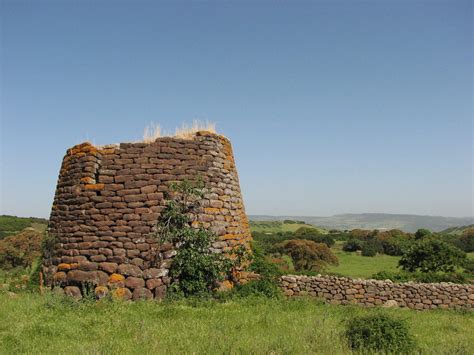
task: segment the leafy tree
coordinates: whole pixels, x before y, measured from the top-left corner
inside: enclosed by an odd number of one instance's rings
[[[431,236],[431,231],[427,229],[418,229],[415,234],[415,239],[420,240],[425,239],[427,237]]]
[[[296,239],[302,239],[311,240],[317,243],[323,243],[330,247],[334,245],[335,241],[333,237],[327,234],[323,234],[315,228],[302,227],[300,228],[294,232],[293,238]]]
[[[309,227],[299,227],[294,233],[295,238],[301,239],[303,237],[310,236],[321,235],[321,233],[317,229]]]
[[[474,275],[474,259],[471,259],[467,258],[463,266],[466,272],[472,275]]]
[[[365,239],[370,235],[372,231],[368,230],[356,229],[354,229],[350,231],[350,237],[363,240],[364,239]]]
[[[171,184],[170,188],[174,196],[169,200],[158,221],[156,235],[161,243],[170,242],[177,247],[177,253],[170,268],[170,274],[172,278],[172,290],[181,295],[188,296],[201,296],[211,293],[219,281],[223,280],[225,275],[229,274],[233,266],[231,261],[223,255],[211,251],[212,242],[216,239],[215,235],[201,226],[193,227],[191,217],[196,212],[199,205],[199,199],[203,197],[204,189],[202,182],[192,183],[188,181]]]
[[[469,228],[464,231],[463,234],[458,237],[454,239],[452,243],[457,247],[465,252],[469,253],[474,251],[474,228]]]
[[[352,252],[359,250],[361,250],[362,246],[362,244],[358,239],[352,238],[347,241],[347,242],[343,244],[343,248],[342,246],[343,251]]]
[[[323,243],[318,243],[308,240],[303,239],[299,240],[288,240],[278,245],[282,252],[287,254],[292,258],[296,271],[305,270],[315,270],[319,271],[325,268],[329,264],[338,265],[338,258],[333,254],[328,246]]]
[[[455,268],[463,265],[466,259],[466,254],[458,248],[436,239],[419,240],[405,252],[399,262],[399,266],[404,270],[413,272],[418,270],[422,272],[435,272],[439,271],[448,272],[453,272]]]
[[[370,242],[366,242],[362,244],[361,252],[362,256],[372,257],[376,255],[377,253],[377,244],[372,241]]]

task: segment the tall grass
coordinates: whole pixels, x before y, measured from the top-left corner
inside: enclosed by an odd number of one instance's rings
[[[104,302],[77,303],[49,295],[44,297],[34,294],[22,294],[13,299],[0,294],[0,353],[186,353],[205,354],[224,353],[325,354],[343,354],[351,353],[343,336],[345,324],[353,315],[383,313],[406,319],[422,353],[429,354],[468,353],[474,338],[471,331],[474,326],[474,317],[470,312],[440,311],[417,312],[412,310],[374,309],[327,305],[310,299],[274,300],[259,298],[249,298],[219,302],[214,301],[196,302],[145,302],[125,303],[108,301]]]
[[[201,122],[195,119],[189,127],[187,124],[183,124],[180,128],[176,128],[174,135],[172,134],[165,133],[158,124],[152,123],[144,129],[143,142],[148,143],[154,142],[157,138],[169,136],[184,139],[192,139],[198,131],[206,131],[216,133],[216,127],[215,123],[205,122]]]

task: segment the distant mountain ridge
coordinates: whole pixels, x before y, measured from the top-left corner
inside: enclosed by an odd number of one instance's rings
[[[443,231],[445,229],[474,224],[474,217],[449,217],[420,215],[398,214],[372,213],[363,213],[361,214],[341,214],[328,217],[304,216],[280,216],[258,215],[250,215],[248,219],[256,221],[269,221],[273,220],[278,221],[287,219],[296,220],[300,220],[310,224],[328,229],[350,230],[358,228],[363,229],[399,229],[406,232],[414,232],[421,228],[426,228],[436,232]]]

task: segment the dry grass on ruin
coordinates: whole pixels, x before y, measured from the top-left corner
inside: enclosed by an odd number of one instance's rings
[[[215,123],[207,122],[201,122],[195,119],[189,127],[187,124],[183,124],[180,128],[176,128],[175,133],[171,134],[165,133],[161,128],[159,124],[152,123],[144,129],[143,142],[148,143],[154,142],[157,138],[164,137],[174,137],[184,139],[192,139],[198,131],[207,131],[212,133],[216,133],[216,127]]]

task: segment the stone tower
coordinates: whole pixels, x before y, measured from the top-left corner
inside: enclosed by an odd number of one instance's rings
[[[169,181],[195,180],[199,176],[204,181],[207,193],[202,201],[202,207],[196,218],[203,226],[215,232],[219,239],[212,245],[215,252],[225,253],[242,244],[248,245],[251,236],[241,194],[238,177],[230,141],[226,137],[201,130],[188,139],[170,137],[159,138],[151,143],[124,143],[99,147],[84,143],[68,149],[62,163],[51,213],[48,232],[56,240],[51,257],[45,260],[43,270],[46,285],[59,286],[68,294],[79,298],[85,287],[93,287],[98,298],[110,291],[124,298],[142,298],[163,297],[170,282],[168,271],[175,253],[173,246],[165,245],[158,247],[151,235],[162,210],[165,205]],[[156,252],[160,255],[160,263],[153,262]]]

